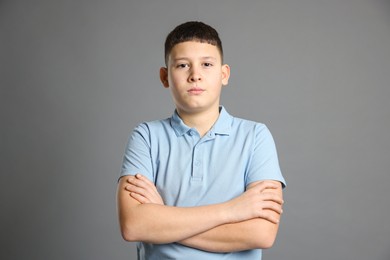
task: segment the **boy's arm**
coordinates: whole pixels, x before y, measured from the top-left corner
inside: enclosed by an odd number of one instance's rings
[[[277,235],[279,224],[271,222],[269,220],[262,218],[256,218],[236,223],[226,224],[219,226],[190,238],[179,242],[184,245],[197,248],[202,250],[216,252],[228,252],[239,251],[258,248],[264,249],[272,247]],[[268,189],[263,192],[273,192],[282,198],[282,184],[276,181],[270,181],[280,186],[276,189]],[[280,221],[280,214],[273,211],[268,212]],[[260,184],[263,181],[259,181],[248,185],[248,189]]]
[[[267,248],[271,246],[275,239],[278,227],[276,223],[280,218],[280,211],[269,210],[265,210],[263,217],[254,218],[239,222],[222,224],[206,231],[195,235],[186,239],[180,240],[178,242],[188,246],[193,247],[207,251],[220,252],[227,252],[238,251],[256,248]],[[155,187],[149,180],[141,175],[137,175],[137,177],[130,177],[128,180],[130,185],[126,186],[130,195],[141,203],[151,203],[162,204],[162,200]],[[280,182],[266,181],[253,183],[248,186],[248,190],[252,189],[255,193],[260,191],[264,193],[273,194],[280,198],[283,196]],[[266,185],[272,185],[271,189],[261,189]]]
[[[211,252],[231,252],[255,249],[266,249],[272,247],[276,237],[276,233],[272,230],[270,230],[269,223],[262,219],[251,219],[243,222],[231,224],[225,224],[212,229],[185,240],[179,241],[180,244]]]
[[[128,241],[140,241],[154,243],[169,243],[181,240],[196,235],[225,222],[224,215],[222,207],[183,208],[171,207],[153,203],[143,204],[140,203],[130,196],[129,192],[126,192],[125,187],[127,183],[127,177],[122,177],[119,182],[117,197],[120,227],[123,238]],[[192,224],[199,221],[199,225]]]
[[[193,237],[223,224],[240,222],[248,219],[259,218],[265,218],[276,222],[275,215],[269,211],[277,212],[280,215],[282,201],[280,197],[271,192],[262,192],[268,189],[276,189],[277,185],[270,183],[264,183],[259,185],[235,199],[225,203],[196,207],[184,208],[167,206],[156,203],[146,203],[142,204],[133,197],[137,195],[137,191],[129,192],[128,188],[135,187],[140,188],[129,183],[135,180],[140,181],[133,177],[127,176],[120,179],[118,187],[118,211],[120,226],[123,238],[128,241],[141,241],[153,243],[168,243],[182,241]],[[191,239],[186,242],[190,243]]]

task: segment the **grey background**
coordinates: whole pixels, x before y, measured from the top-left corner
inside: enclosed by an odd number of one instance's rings
[[[117,225],[115,198],[116,184],[126,140],[132,128],[142,121],[168,117],[174,110],[169,92],[161,86],[158,77],[159,67],[163,65],[163,44],[166,35],[175,25],[188,20],[201,20],[214,26],[220,33],[226,54],[225,59],[232,69],[230,84],[223,91],[222,104],[234,115],[266,123],[273,133],[278,149],[282,169],[287,181],[285,212],[276,244],[264,253],[264,259],[337,259],[390,260],[390,193],[389,189],[390,147],[389,129],[390,125],[390,2],[383,0],[302,0],[262,1],[116,1],[2,0],[0,6],[1,157],[0,218],[0,259],[135,259],[135,246],[121,240]]]

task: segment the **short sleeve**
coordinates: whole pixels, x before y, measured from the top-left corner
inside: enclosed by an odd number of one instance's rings
[[[275,145],[274,140],[268,128],[263,124],[257,124],[255,130],[253,150],[248,169],[246,183],[247,185],[255,181],[266,180],[273,180],[280,181],[285,188],[286,183],[280,169],[278,157],[277,152]]]
[[[148,179],[153,180],[153,172],[151,159],[150,146],[150,132],[148,127],[146,123],[138,125],[129,137],[125,150],[123,160],[120,176],[130,175],[134,175],[139,173],[147,177]]]

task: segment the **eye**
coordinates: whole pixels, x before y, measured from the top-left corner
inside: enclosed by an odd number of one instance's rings
[[[205,67],[211,67],[214,65],[212,63],[206,62],[202,65]]]
[[[176,67],[177,68],[185,68],[189,67],[189,65],[185,63],[179,63],[181,64],[177,64]]]

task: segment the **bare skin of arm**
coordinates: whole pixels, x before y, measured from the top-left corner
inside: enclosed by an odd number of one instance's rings
[[[272,247],[276,238],[278,230],[280,218],[280,214],[271,210],[267,210],[269,214],[278,221],[271,221],[265,218],[255,218],[236,223],[221,225],[205,232],[179,242],[185,245],[208,251],[219,252],[228,252],[239,251],[258,248],[264,249]],[[262,192],[270,192],[276,194],[282,198],[282,188],[280,182],[274,181],[266,181],[275,183],[279,188],[273,189],[266,189]],[[263,184],[263,181],[259,181],[248,185],[248,189],[254,188],[257,185]]]
[[[225,208],[221,211],[227,210],[219,221],[219,224],[199,232],[199,218],[195,217],[196,222],[188,222],[185,228],[189,228],[193,234],[181,239],[171,241],[181,243],[188,246],[208,251],[217,252],[229,252],[238,251],[256,248],[269,248],[273,243],[277,233],[280,217],[282,201],[282,191],[280,182],[270,181],[263,181],[250,184],[246,192],[242,195],[226,203],[213,205],[210,208]],[[124,182],[125,193],[142,205],[158,205],[163,206],[163,201],[154,184],[142,175],[138,174],[137,176],[128,176]],[[210,222],[209,214],[214,215],[213,210],[210,212],[203,212],[202,214],[206,215],[206,222]],[[248,214],[236,210],[249,211],[256,210],[258,215],[252,213]],[[178,225],[175,230],[179,230]],[[196,211],[202,208],[198,207]]]

